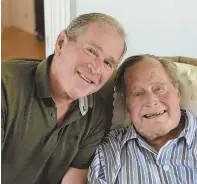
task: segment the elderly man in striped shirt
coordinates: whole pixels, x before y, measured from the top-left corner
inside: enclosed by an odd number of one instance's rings
[[[197,119],[187,110],[180,109],[180,92],[176,76],[176,69],[173,62],[164,61],[149,55],[140,55],[128,58],[120,67],[117,73],[116,80],[116,84],[117,92],[121,92],[124,97],[124,101],[128,111],[131,122],[129,126],[113,130],[104,139],[97,149],[94,159],[90,167],[88,182],[94,184],[197,184]]]

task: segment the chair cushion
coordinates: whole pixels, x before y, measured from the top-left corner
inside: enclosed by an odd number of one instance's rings
[[[179,79],[179,83],[181,91],[181,102],[180,104],[181,108],[189,110],[197,117],[197,66],[194,66],[189,64],[181,63],[177,63],[175,62],[177,66],[178,70]]]

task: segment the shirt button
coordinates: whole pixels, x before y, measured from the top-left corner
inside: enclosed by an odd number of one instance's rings
[[[170,169],[168,165],[164,165],[163,168],[166,172],[167,171]]]
[[[57,115],[53,112],[51,112],[51,117],[55,118],[54,117]]]

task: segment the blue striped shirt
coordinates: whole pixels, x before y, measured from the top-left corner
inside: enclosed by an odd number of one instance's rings
[[[88,183],[93,184],[197,184],[197,119],[188,111],[185,112],[185,127],[178,137],[169,141],[158,151],[154,149],[137,133],[132,125],[127,128],[122,128],[113,130],[109,134],[99,146],[89,170],[88,177]]]

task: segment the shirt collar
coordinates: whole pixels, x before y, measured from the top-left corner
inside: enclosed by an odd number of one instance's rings
[[[41,62],[39,63],[37,68],[35,77],[36,83],[36,89],[38,97],[43,98],[51,98],[51,91],[49,81],[49,72],[52,61],[54,54],[51,55]],[[93,106],[93,99],[92,95],[88,95],[90,96],[80,98],[79,101],[79,107],[80,111],[83,116],[88,112],[88,108],[90,107],[91,109]]]
[[[138,138],[138,134],[135,129],[133,125],[130,125],[128,128],[126,133],[124,137],[123,138],[122,145],[124,146],[125,145],[127,141]]]
[[[189,148],[190,148],[195,136],[195,134],[197,130],[197,119],[187,110],[182,110],[182,117],[184,117],[185,123],[185,127],[181,133],[178,138],[184,137],[186,140],[186,142]]]
[[[91,109],[93,106],[93,96],[91,95],[87,96],[89,97],[86,96],[82,98],[79,99],[79,105],[80,111],[83,116],[84,116],[88,111],[89,106]]]
[[[49,82],[49,71],[53,56],[54,55],[50,55],[50,56],[41,62],[39,63],[37,68],[35,77],[36,83],[36,88],[38,97],[43,98],[50,98],[51,96],[51,94]]]

